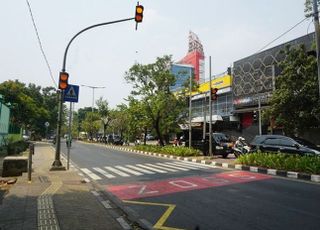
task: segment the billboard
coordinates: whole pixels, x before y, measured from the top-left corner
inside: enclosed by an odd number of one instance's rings
[[[193,66],[188,65],[184,65],[174,64],[171,67],[171,72],[174,76],[175,74],[176,81],[175,85],[170,87],[170,91],[176,91],[181,90],[186,82],[187,81],[188,81],[191,73],[192,76],[193,72]]]

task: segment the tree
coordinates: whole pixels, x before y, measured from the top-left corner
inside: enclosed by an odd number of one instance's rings
[[[98,106],[98,112],[100,116],[100,118],[102,122],[103,128],[103,134],[104,142],[106,142],[106,130],[109,124],[110,120],[110,111],[109,106],[107,100],[103,100],[103,98],[101,97],[96,101],[96,105]]]
[[[320,105],[318,95],[317,72],[317,63],[315,57],[307,54],[304,46],[294,48],[286,47],[284,51],[286,57],[284,61],[280,63],[280,67],[282,70],[281,74],[276,79],[276,89],[273,94],[270,103],[271,107],[266,112],[266,117],[272,120],[274,120],[277,126],[283,126],[285,133],[290,136],[302,133],[312,127],[316,127],[320,125]]]
[[[10,80],[4,82],[0,84],[0,92],[4,97],[4,101],[11,104],[11,112],[10,123],[23,128],[31,132],[32,136],[35,138],[45,135],[45,127],[44,125],[46,121],[52,121],[52,124],[55,124],[54,120],[56,119],[55,107],[53,104],[56,97],[54,92],[49,96],[44,94],[50,89],[42,90],[41,91],[41,87],[34,84],[29,84],[27,88],[24,83],[22,83],[17,80],[14,81]],[[52,103],[48,103],[50,98]]]
[[[152,126],[155,130],[160,141],[160,145],[164,145],[164,139],[168,139],[169,133],[177,128],[182,119],[181,115],[183,110],[185,110],[185,101],[181,97],[173,95],[170,91],[170,86],[174,85],[175,81],[175,77],[170,70],[172,63],[171,56],[166,56],[162,57],[158,57],[155,63],[146,65],[136,64],[130,68],[128,72],[126,72],[125,77],[126,80],[133,85],[133,90],[129,99],[132,105],[138,106],[141,115],[136,119],[150,121]],[[139,98],[140,102],[136,103]]]
[[[305,10],[304,8],[305,16],[307,17],[311,17],[313,14],[313,0],[306,0],[305,3]],[[318,6],[319,8],[320,4],[320,0],[317,0]]]
[[[94,112],[89,112],[87,113],[86,114],[85,119],[82,123],[82,129],[89,134],[89,135],[92,139],[98,132],[100,128],[101,122],[99,114]]]
[[[110,111],[110,127],[112,128],[113,132],[115,132],[120,135],[121,139],[122,138],[124,137],[124,133],[127,133],[128,127],[128,119],[129,121],[128,114],[128,107],[124,104],[120,104],[122,105],[118,105],[117,108]],[[125,139],[128,139],[128,135],[127,136],[126,134]]]

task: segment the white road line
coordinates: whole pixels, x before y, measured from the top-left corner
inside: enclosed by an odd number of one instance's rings
[[[102,179],[102,178],[95,174],[90,171],[89,169],[85,168],[81,168],[81,172],[82,171],[86,174],[91,178],[94,180],[98,180]]]
[[[175,163],[184,165],[193,166],[195,167],[208,169],[211,167],[203,165],[197,163],[185,162],[180,161],[182,162],[180,162],[176,161],[178,162],[173,162]]]
[[[114,173],[123,177],[129,177],[131,176],[119,170],[112,167],[106,166],[104,168]]]
[[[165,163],[168,164],[178,166],[184,167],[190,169],[200,169],[200,168],[195,166],[182,164],[170,162]]]
[[[126,166],[126,167],[131,168],[144,173],[149,174],[156,174],[154,172],[144,169],[136,167],[137,166],[127,165]]]
[[[151,167],[144,165],[140,164],[136,164],[136,166],[148,169],[152,171],[154,171],[160,173],[167,173],[167,171],[165,171]]]
[[[100,173],[106,177],[110,179],[113,178],[115,178],[115,176],[111,174],[110,174],[104,170],[100,168],[96,167],[92,168],[96,171]]]
[[[126,168],[122,166],[115,166],[115,168],[117,168],[128,173],[130,173],[134,175],[139,176],[144,175],[142,173],[135,171],[131,169]]]
[[[157,163],[155,164],[159,165],[175,169],[183,171],[188,171],[190,170],[186,168],[182,168],[182,165],[181,167],[177,166],[170,165],[166,163]]]
[[[145,164],[148,166],[158,168],[162,170],[164,170],[172,172],[177,172],[177,170],[172,169],[165,167],[152,164]]]

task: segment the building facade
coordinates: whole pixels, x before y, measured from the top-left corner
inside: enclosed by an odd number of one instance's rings
[[[205,69],[204,54],[203,47],[197,35],[194,33],[190,31],[189,34],[189,46],[187,55],[181,59],[178,63],[179,64],[186,65],[190,65],[194,67],[194,78],[197,83],[203,83],[205,80]]]
[[[275,89],[277,76],[281,75],[281,71],[279,64],[284,60],[285,56],[283,52],[286,46],[294,47],[303,44],[309,53],[313,52],[314,33],[298,38],[261,52],[239,60],[233,63],[233,80],[232,85],[233,93],[234,115],[239,118],[241,130],[240,134],[250,140],[256,135],[259,134],[259,123],[258,125],[259,115],[258,111],[262,110],[268,106],[268,101],[272,95],[272,93]],[[262,134],[273,133],[278,130],[271,130],[268,124],[262,124]],[[281,129],[277,131],[281,133]]]
[[[2,95],[0,95],[0,146],[2,146],[4,142],[4,140],[7,136],[9,132],[9,123],[10,113],[10,109],[7,105],[2,102]]]

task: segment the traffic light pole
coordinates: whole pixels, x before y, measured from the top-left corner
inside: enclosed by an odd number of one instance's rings
[[[63,95],[63,91],[60,91],[59,94],[58,116],[57,132],[56,141],[56,146],[55,159],[50,170],[65,170],[65,168],[62,164],[60,158],[60,151],[61,141],[60,137],[61,133],[62,115],[63,105],[64,100]],[[102,23],[93,25],[83,29],[73,36],[69,42],[65,50],[64,55],[63,61],[62,72],[66,72],[66,66],[67,54],[70,46],[74,39],[84,32],[91,29],[98,27],[107,25],[112,24],[133,20],[135,20],[135,17],[131,17],[133,18],[130,18],[119,20]]]
[[[59,96],[58,115],[57,127],[56,142],[56,146],[55,159],[50,170],[54,171],[61,170],[65,170],[65,169],[64,165],[63,167],[60,158],[61,136],[61,131],[62,115],[63,99],[63,95],[64,93],[61,89],[59,92]]]
[[[211,86],[212,88],[211,83],[211,56],[209,56],[209,93],[210,91],[209,96],[209,155],[212,156],[212,101]]]

